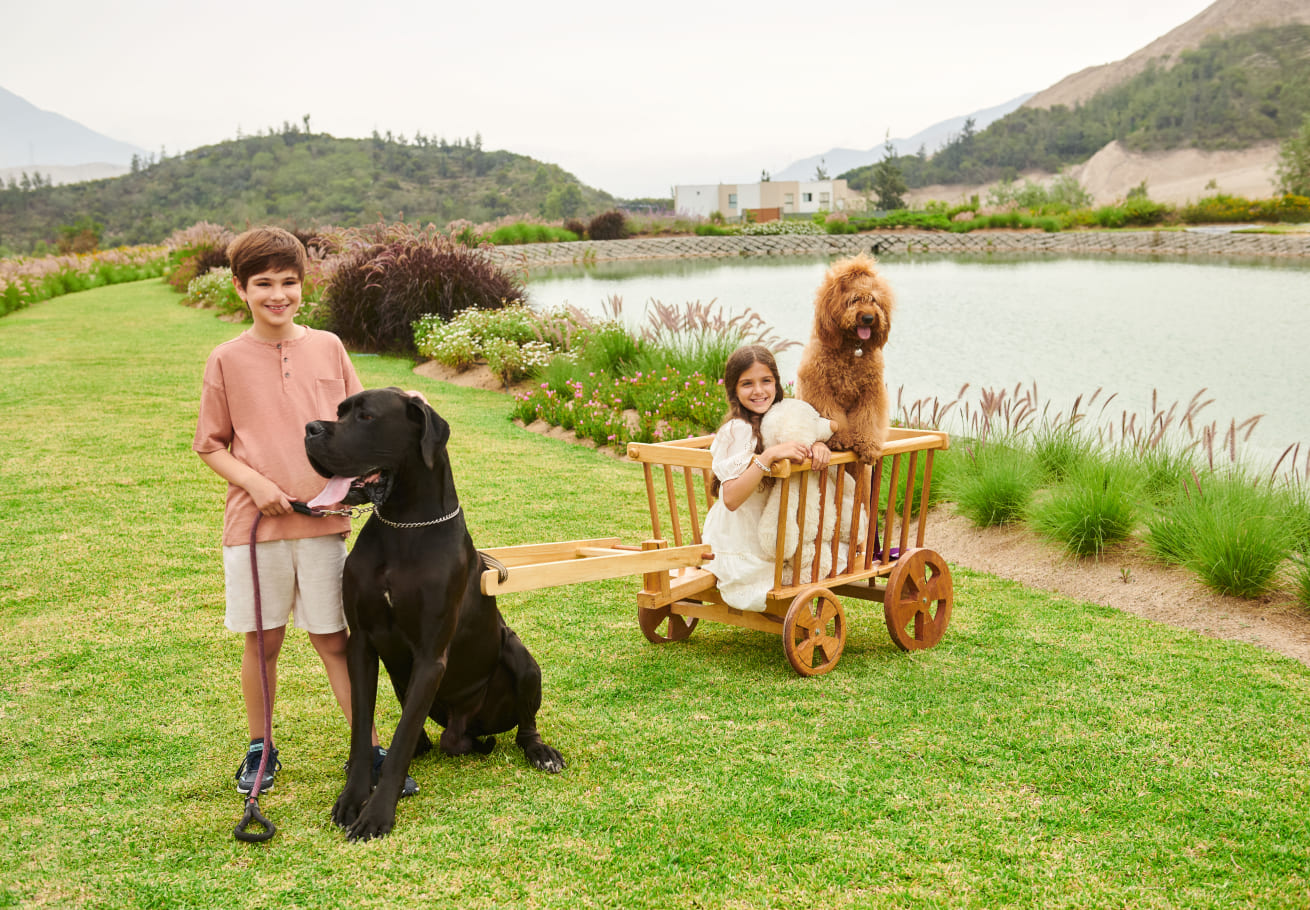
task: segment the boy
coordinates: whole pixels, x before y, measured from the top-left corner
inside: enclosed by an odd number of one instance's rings
[[[310,466],[303,445],[304,424],[317,419],[335,419],[338,402],[363,389],[343,346],[335,335],[296,324],[306,260],[305,248],[295,236],[279,228],[256,228],[237,236],[228,247],[234,286],[252,315],[253,327],[213,350],[206,363],[194,449],[205,463],[228,482],[222,541],[226,588],[226,627],[245,636],[240,678],[251,743],[236,775],[238,792],[248,794],[253,788],[264,748],[270,750],[260,791],[271,790],[279,764],[275,744],[264,742],[264,710],[249,554],[250,530],[257,514],[262,513],[256,544],[270,701],[275,701],[277,660],[293,604],[296,626],[305,629],[324,666],[332,692],[349,724],[351,711],[349,679],[345,656],[347,635],[340,588],[350,522],[347,516],[312,517],[292,511],[291,502],[312,500],[326,482]],[[385,754],[374,730],[375,776]],[[407,779],[405,796],[418,791]]]

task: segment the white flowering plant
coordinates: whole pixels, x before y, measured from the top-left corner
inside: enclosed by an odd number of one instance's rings
[[[449,322],[444,322],[436,315],[427,314],[414,324],[415,345],[420,354],[458,370],[464,370],[483,360],[508,385],[520,380],[544,367],[554,355],[569,351],[585,323],[585,318],[574,311],[556,310],[538,313],[517,300],[499,309],[465,309]]]
[[[216,309],[225,315],[245,312],[246,308],[233,284],[231,268],[219,267],[194,278],[188,283],[186,292],[182,302],[190,306]]]

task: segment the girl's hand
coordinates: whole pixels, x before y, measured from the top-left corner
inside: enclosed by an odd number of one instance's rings
[[[817,471],[822,471],[826,469],[830,463],[832,452],[822,441],[813,444],[810,449],[810,456],[813,469]]]
[[[759,457],[767,465],[771,466],[780,459],[787,459],[799,463],[810,457],[810,451],[808,447],[798,442],[781,442],[764,450]]]

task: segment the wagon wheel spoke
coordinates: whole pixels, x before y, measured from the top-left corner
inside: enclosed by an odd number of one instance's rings
[[[638,608],[638,618],[640,627],[647,640],[659,644],[686,640],[699,622],[697,618],[689,618],[673,613],[670,605],[657,608]]]
[[[905,650],[930,648],[939,642],[949,622],[953,599],[953,587],[948,567],[939,555],[929,549],[913,549],[902,555],[889,575],[884,599],[886,624],[894,643]]]
[[[805,590],[794,599],[784,619],[783,638],[785,655],[795,670],[805,677],[829,672],[836,663],[844,646],[845,634],[845,618],[839,602],[827,589],[816,587]]]

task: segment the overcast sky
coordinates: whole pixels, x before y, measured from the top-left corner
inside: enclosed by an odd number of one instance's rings
[[[1079,4],[1048,0],[935,1],[833,0],[813,8],[804,3],[665,0],[661,3],[398,0],[222,0],[210,4],[153,0],[7,2],[0,23],[0,85],[42,109],[57,112],[115,139],[172,154],[309,117],[314,131],[362,138],[374,131],[458,138],[481,134],[484,149],[503,149],[559,164],[587,183],[622,197],[667,196],[673,184],[748,180],[834,147],[868,149],[935,124],[1039,90],[1082,68],[1123,58],[1206,8],[1213,0],[1102,0]]]

